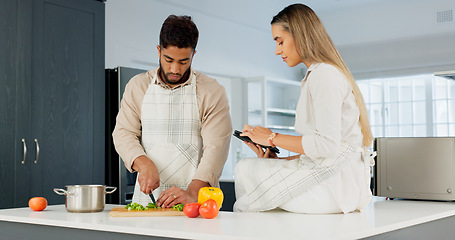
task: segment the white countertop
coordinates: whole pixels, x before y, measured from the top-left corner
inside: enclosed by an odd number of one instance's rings
[[[5,221],[34,224],[92,230],[187,239],[323,239],[351,239],[362,238],[376,235],[455,215],[455,202],[437,202],[423,201],[387,200],[383,198],[375,198],[364,211],[347,214],[315,215],[290,213],[283,211],[272,211],[260,213],[243,213],[221,212],[215,219],[189,218],[185,216],[159,217],[109,217],[108,212],[117,205],[107,205],[103,212],[95,213],[68,213],[63,205],[48,206],[43,212],[35,212],[28,208],[20,208],[0,210],[0,221]]]

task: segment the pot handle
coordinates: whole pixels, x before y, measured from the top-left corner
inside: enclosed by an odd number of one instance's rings
[[[106,189],[106,194],[110,194],[116,191],[117,187],[107,186]],[[108,191],[108,189],[113,189],[110,191]]]
[[[58,194],[61,195],[68,195],[67,191],[63,189],[54,188],[54,190],[53,191]]]

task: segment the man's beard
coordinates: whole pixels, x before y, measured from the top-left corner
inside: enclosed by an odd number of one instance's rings
[[[169,73],[164,72],[163,67],[162,69],[161,60],[160,62],[160,66],[159,70],[160,72],[160,76],[162,76],[165,83],[172,85],[175,85],[183,83],[187,80],[190,74],[190,70],[191,66],[189,67],[188,68],[183,75],[183,76],[179,74]],[[173,81],[169,79],[167,75],[177,75],[182,76],[177,80]]]

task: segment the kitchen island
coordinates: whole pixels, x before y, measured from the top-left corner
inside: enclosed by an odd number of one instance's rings
[[[306,214],[296,214],[277,210],[260,213],[246,213],[220,212],[216,219],[190,218],[183,216],[155,217],[110,217],[109,212],[115,205],[106,205],[104,211],[96,213],[68,213],[63,205],[48,206],[43,212],[35,212],[27,208],[17,208],[0,210],[0,235],[2,239],[107,239],[111,240],[122,239],[292,239],[358,239],[362,238],[373,239],[452,239],[455,222],[455,203],[449,202],[394,200],[389,200],[375,197],[364,211],[347,214],[314,215]]]

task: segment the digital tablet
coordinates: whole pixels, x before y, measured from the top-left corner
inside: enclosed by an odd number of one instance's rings
[[[243,141],[250,142],[254,143],[254,144],[258,145],[258,144],[252,141],[248,136],[241,136],[239,135],[243,132],[236,130],[235,130],[233,134],[236,137]],[[269,148],[271,151],[276,153],[277,154],[281,153],[277,147],[265,146],[259,144],[262,148]]]

